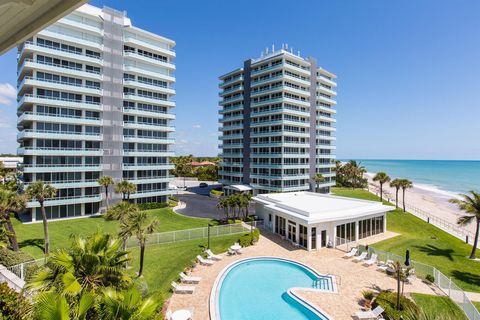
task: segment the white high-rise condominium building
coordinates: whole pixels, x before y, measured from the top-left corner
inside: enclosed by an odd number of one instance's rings
[[[334,161],[335,122],[336,88],[335,75],[317,66],[316,60],[312,58],[305,59],[283,47],[281,50],[263,53],[261,58],[245,61],[243,67],[230,72],[220,77],[221,99],[220,104],[221,176],[221,183],[225,185],[248,185],[253,188],[255,193],[297,191],[302,190],[314,190],[316,185],[312,178],[318,173],[323,174],[324,180],[319,186],[320,192],[329,192],[330,187],[335,184]]]
[[[134,27],[125,13],[108,8],[101,9],[90,5],[84,5],[69,15],[50,26],[19,46],[18,55],[18,154],[24,157],[23,178],[25,186],[40,179],[58,189],[57,197],[47,200],[45,204],[48,218],[53,219],[93,214],[98,213],[105,204],[104,193],[96,181],[102,175],[112,176],[115,181],[128,180],[137,185],[137,192],[129,197],[136,202],[164,202],[170,193],[168,188],[171,151],[174,114],[170,111],[175,105],[171,98],[176,94],[173,85],[175,81],[174,48],[176,42]],[[28,205],[30,215],[26,219],[39,220],[40,215],[39,203],[31,200]],[[110,190],[111,203],[121,197]]]

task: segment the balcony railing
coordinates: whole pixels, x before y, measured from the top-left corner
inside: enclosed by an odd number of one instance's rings
[[[49,62],[41,61],[36,61],[32,59],[25,59],[21,66],[17,69],[19,70],[22,69],[24,65],[27,62],[31,62],[46,65],[62,68],[67,69],[84,72],[101,75],[100,74],[102,73],[100,71],[90,70],[83,70],[83,68],[79,68],[70,66],[53,63]]]
[[[45,116],[50,117],[65,118],[69,118],[87,120],[94,120],[98,121],[102,120],[100,118],[88,117],[82,117],[73,115],[61,114],[44,113],[38,112],[34,112],[26,111],[28,112],[23,112],[22,116],[23,115],[30,115]]]
[[[57,47],[39,43],[35,43],[31,41],[26,41],[25,44],[28,44],[46,48],[55,50],[63,52],[71,53],[73,54],[85,56],[96,59],[101,60],[101,57],[98,56],[85,53],[81,53],[77,51],[65,49],[60,47]]]
[[[90,89],[101,90],[101,88],[96,86],[85,85],[68,82],[59,81],[55,80],[46,79],[42,78],[36,78],[28,76],[26,77],[24,77],[24,78],[20,84],[18,84],[18,87],[20,87],[24,84],[25,80],[32,80],[50,83],[65,85],[79,87],[86,88]]]
[[[100,133],[86,132],[65,131],[48,130],[30,129],[26,129],[20,132],[40,133],[58,134],[62,134],[81,135],[95,136],[99,136],[101,135]]]
[[[84,101],[80,100],[63,98],[50,96],[42,95],[25,94],[23,97],[31,97],[35,98],[52,100],[70,102],[77,103],[81,103],[95,105],[99,105],[102,103],[98,102],[88,101]]]

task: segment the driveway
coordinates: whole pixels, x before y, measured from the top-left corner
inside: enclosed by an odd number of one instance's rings
[[[195,193],[186,192],[181,194],[175,195],[178,199],[186,204],[185,208],[176,210],[177,213],[188,216],[201,218],[220,219],[224,218],[223,213],[216,208],[217,202],[218,204],[218,199],[209,197],[208,195],[203,195]]]

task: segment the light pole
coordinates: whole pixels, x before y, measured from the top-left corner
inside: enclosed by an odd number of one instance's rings
[[[207,231],[208,229],[208,240],[207,249],[210,249],[210,227],[214,226],[209,223],[208,226]]]

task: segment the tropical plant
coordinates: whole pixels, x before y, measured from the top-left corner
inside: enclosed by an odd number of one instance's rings
[[[217,204],[216,207],[218,209],[223,211],[225,215],[225,220],[228,220],[229,218],[229,214],[228,199],[227,197],[223,197],[219,199]]]
[[[406,206],[405,195],[406,189],[412,188],[413,186],[413,184],[410,180],[406,179],[402,179],[401,178],[400,183],[402,190],[403,197],[402,195],[403,207],[403,211],[406,212]]]
[[[31,311],[32,307],[29,300],[24,297],[19,293],[9,287],[5,281],[0,284],[0,319],[5,320],[16,320],[31,319]]]
[[[120,181],[115,187],[115,192],[117,193],[121,193],[122,195],[122,200],[129,200],[131,194],[136,192],[137,189],[135,184],[125,180]]]
[[[103,294],[101,306],[102,314],[102,319],[119,319],[123,320],[134,319],[149,319],[154,318],[157,309],[159,305],[159,303],[151,298],[143,299],[141,295],[135,287],[132,287],[127,290],[122,291],[118,291],[113,288],[107,288],[103,290]]]
[[[150,220],[146,211],[140,211],[139,212],[129,215],[127,219],[121,224],[119,235],[123,238],[128,238],[134,236],[138,239],[140,247],[140,264],[138,274],[139,277],[141,277],[143,272],[145,249],[148,235],[154,232],[159,223],[157,219]]]
[[[383,184],[388,182],[390,181],[390,177],[384,172],[379,172],[374,176],[373,180],[378,182],[380,186],[380,198],[382,202],[383,200]]]
[[[365,167],[360,164],[362,163],[352,160],[344,164],[340,161],[335,161],[336,183],[338,187],[363,188],[367,186],[367,181],[363,176],[366,171]]]
[[[186,156],[182,156],[175,158],[171,160],[174,164],[175,166],[173,170],[172,169],[172,174],[176,176],[177,177],[183,177],[184,179],[184,187],[186,187],[185,177],[188,177],[193,176],[193,169],[191,164],[193,160],[193,155],[190,155]]]
[[[312,179],[315,183],[316,187],[316,192],[318,192],[320,187],[319,187],[320,185],[325,179],[321,173],[316,173],[312,178]]]
[[[108,190],[109,186],[114,184],[114,181],[112,177],[104,175],[97,180],[98,184],[104,188],[105,194],[106,204],[107,210],[109,206]]]
[[[462,194],[461,196],[463,199],[454,198],[449,200],[450,203],[454,203],[458,206],[460,210],[464,211],[467,214],[458,218],[457,223],[463,226],[475,221],[476,228],[474,240],[471,253],[469,259],[476,259],[476,251],[478,243],[479,232],[480,224],[480,194],[474,191],[470,191],[470,195],[466,194]]]
[[[394,179],[394,180],[390,182],[390,187],[395,188],[396,192],[395,202],[396,204],[396,208],[398,208],[398,197],[399,189],[401,188],[402,184],[401,179]]]
[[[45,210],[44,202],[47,199],[55,197],[57,191],[52,185],[46,184],[42,181],[36,181],[29,185],[26,190],[27,197],[30,199],[33,199],[39,202],[40,205],[43,224],[44,236],[44,253],[47,254],[49,253],[49,241],[48,222]]]
[[[96,301],[95,301],[97,297],[91,292],[79,292],[79,287],[77,286],[70,291],[67,295],[61,294],[53,290],[38,293],[34,298],[35,303],[34,306],[34,312],[35,318],[40,319],[63,320],[82,320],[94,318],[91,313]],[[70,295],[78,295],[78,302],[69,301]]]
[[[71,248],[65,249],[59,249],[51,253],[46,262],[45,267],[38,271],[35,275],[31,277],[27,283],[26,288],[36,290],[43,292],[54,291],[62,295],[66,295],[77,303],[81,300],[82,294],[91,292],[96,295],[105,287],[127,288],[132,284],[132,280],[124,266],[126,259],[126,251],[121,250],[121,240],[99,231],[86,238],[73,235]]]
[[[105,220],[112,220],[119,221],[121,225],[128,220],[130,216],[138,213],[139,209],[138,205],[124,201],[122,201],[108,209],[105,215]],[[126,243],[129,237],[121,237],[123,242],[122,246],[123,250],[126,250]]]
[[[0,189],[0,221],[5,221],[4,227],[8,233],[8,237],[11,248],[15,251],[18,251],[19,249],[18,243],[15,231],[10,217],[12,212],[18,213],[26,208],[26,197],[23,195],[19,195],[15,192],[7,190]]]
[[[8,248],[6,247],[10,244],[9,240],[10,234],[6,228],[5,223],[6,225],[6,221],[2,220],[0,220],[0,249]]]

